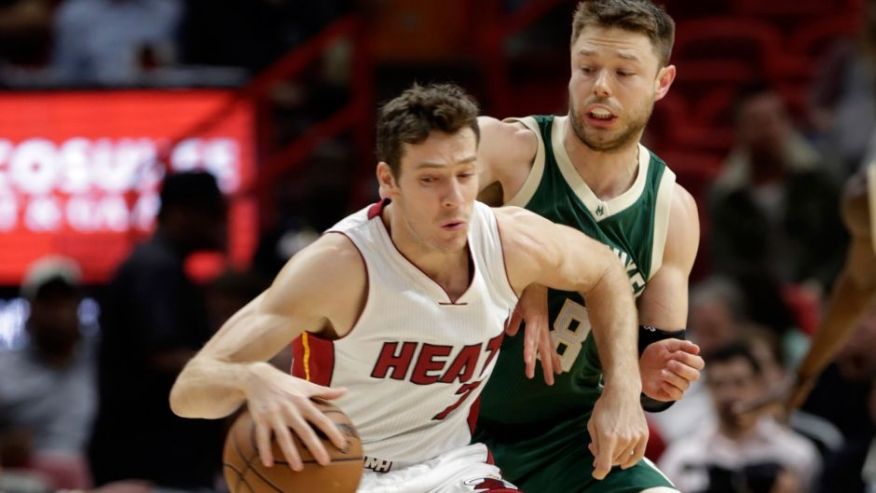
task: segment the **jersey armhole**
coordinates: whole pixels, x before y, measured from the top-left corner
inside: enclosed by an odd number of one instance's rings
[[[352,245],[361,259],[365,274],[364,300],[360,309],[353,321],[349,330],[344,335],[330,340],[335,341],[339,341],[349,337],[359,325],[359,321],[362,320],[369,307],[369,304],[372,298],[370,291],[372,282],[371,279],[371,273],[368,267],[368,264],[362,250],[352,236],[343,231],[333,229],[325,232],[324,234],[336,234],[345,237]],[[309,332],[310,336],[320,338],[317,333]]]
[[[664,166],[655,201],[654,223],[651,264],[648,275],[648,281],[655,275],[662,265],[666,242],[673,194],[676,179],[674,173],[666,166]]]

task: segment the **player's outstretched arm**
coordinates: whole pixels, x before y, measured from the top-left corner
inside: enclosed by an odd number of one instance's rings
[[[205,346],[187,365],[176,381],[170,396],[171,409],[180,416],[195,418],[219,418],[229,414],[246,401],[256,426],[256,436],[261,458],[267,466],[274,462],[270,450],[270,434],[274,434],[292,468],[298,470],[303,466],[288,429],[293,429],[320,462],[328,463],[328,455],[308,422],[325,432],[338,447],[345,446],[345,438],[309,399],[316,397],[330,399],[343,395],[343,390],[324,387],[290,376],[265,362],[306,329],[317,331],[328,326],[340,334],[352,326],[365,292],[365,269],[360,256],[348,239],[338,234],[327,234],[291,259],[277,277],[271,287],[230,318]]]
[[[820,373],[834,358],[852,334],[857,322],[876,299],[876,260],[872,240],[872,231],[866,183],[862,172],[850,179],[843,198],[843,218],[851,237],[845,265],[834,285],[826,312],[818,330],[812,338],[809,351],[798,368],[796,379],[784,405],[789,412],[802,405]]]
[[[657,401],[666,402],[680,399],[691,383],[699,378],[705,362],[699,355],[699,347],[688,341],[683,341],[687,318],[689,278],[697,253],[700,234],[697,207],[693,197],[682,187],[676,184],[670,208],[667,236],[661,266],[649,282],[638,300],[640,321],[645,332],[640,335],[640,343],[654,341],[644,347],[640,362],[643,391],[646,396]]]
[[[529,284],[536,283],[562,290],[580,292],[587,300],[587,308],[604,373],[604,391],[597,403],[588,426],[592,438],[591,449],[595,457],[593,475],[598,479],[604,478],[613,466],[631,467],[643,457],[648,435],[647,425],[639,401],[641,389],[637,353],[637,316],[629,281],[617,257],[604,245],[571,228],[555,224],[523,209],[510,207],[496,210],[511,283],[518,292]]]

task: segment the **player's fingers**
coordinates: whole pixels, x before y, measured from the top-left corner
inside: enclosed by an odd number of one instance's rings
[[[537,332],[537,327],[532,324],[524,324],[524,351],[525,375],[530,379],[534,378],[535,368],[535,357],[538,345]]]
[[[631,443],[623,449],[622,453],[616,455],[616,463],[623,469],[628,469],[638,463],[637,454],[638,441]]]
[[[630,459],[632,464],[636,464],[644,458],[649,436],[646,428],[646,433],[645,433],[639,437],[638,442]]]
[[[698,380],[700,377],[700,371],[676,360],[670,360],[666,366],[668,370],[688,383]]]
[[[344,395],[347,391],[347,389],[343,387],[338,387],[336,388],[319,385],[311,382],[307,382],[307,389],[306,393],[307,397],[321,399],[329,400],[338,398]]]
[[[271,422],[273,431],[276,441],[280,447],[287,462],[290,468],[295,471],[299,471],[303,469],[303,465],[300,456],[292,438],[289,428],[286,423],[279,415],[275,415]]]
[[[615,453],[615,444],[614,440],[608,437],[600,437],[596,454],[594,457],[594,470],[592,474],[593,477],[598,480],[602,480],[607,476],[611,469],[613,464],[613,457]]]
[[[681,339],[669,338],[660,342],[663,344],[663,349],[673,352],[680,351],[690,354],[697,355],[700,353],[700,347],[691,341]]]
[[[685,391],[689,386],[690,382],[672,371],[663,368],[660,372],[660,378],[662,382],[670,384],[675,387],[683,391]]]
[[[670,384],[665,382],[661,382],[659,389],[661,396],[660,400],[668,402],[669,401],[676,401],[681,399],[684,395],[684,391]]]
[[[345,436],[330,418],[315,405],[305,407],[302,411],[306,419],[324,433],[338,449],[345,450],[347,446],[347,441]]]
[[[505,331],[508,336],[515,336],[519,331],[520,325],[522,320],[522,316],[519,309],[515,308],[512,312],[511,316],[507,322]]]
[[[288,426],[293,430],[301,441],[308,449],[310,453],[319,464],[324,465],[328,464],[330,460],[328,453],[313,429],[301,415],[308,404],[312,406],[309,402],[300,406],[301,410],[291,405],[287,409]],[[297,457],[297,449],[294,452]],[[286,450],[284,447],[284,454]]]
[[[554,351],[549,334],[547,330],[542,330],[540,333],[540,340],[538,350],[543,372],[545,383],[550,386],[554,384],[554,376],[555,372],[553,355]]]
[[[262,463],[265,467],[271,467],[273,464],[273,459],[271,451],[271,439],[270,441],[271,431],[269,427],[258,422],[254,421],[256,439],[256,443],[260,459]]]
[[[705,366],[704,360],[701,356],[683,351],[678,351],[670,353],[670,359],[674,361],[678,362],[698,371],[702,370]]]
[[[560,355],[557,352],[556,347],[553,342],[553,340],[548,333],[548,339],[550,343],[551,353],[551,357],[553,361],[554,372],[558,375],[563,373],[562,362]]]
[[[599,436],[596,429],[593,419],[591,418],[588,422],[587,427],[590,438],[590,442],[588,447],[595,459],[598,454],[599,448]]]
[[[690,341],[685,340],[683,345],[682,350],[690,354],[699,355],[701,351],[701,349],[697,344]]]

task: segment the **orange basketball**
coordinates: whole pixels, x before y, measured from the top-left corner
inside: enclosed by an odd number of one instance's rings
[[[294,493],[303,492],[352,493],[356,491],[363,471],[363,453],[360,439],[350,420],[340,409],[325,401],[315,401],[322,412],[326,414],[344,434],[348,443],[347,450],[339,450],[324,434],[317,430],[317,434],[330,456],[331,463],[322,467],[313,457],[293,431],[292,436],[305,468],[297,473],[289,467],[278,443],[272,437],[272,452],[275,461],[273,467],[265,467],[259,458],[255,435],[255,426],[248,412],[242,413],[232,425],[226,438],[223,455],[223,468],[225,478],[231,493]]]

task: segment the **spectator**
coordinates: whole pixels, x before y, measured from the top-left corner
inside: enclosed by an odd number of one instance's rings
[[[29,268],[22,287],[22,294],[30,304],[30,313],[26,323],[28,342],[21,350],[0,352],[0,432],[0,458],[7,467],[29,469],[41,474],[55,488],[84,488],[91,484],[85,456],[86,444],[94,416],[96,404],[96,388],[93,353],[80,334],[78,310],[81,295],[79,285],[79,268],[72,260],[59,257],[46,257]]]
[[[873,350],[876,345],[876,305],[872,305],[865,313],[862,319],[858,321],[852,335],[837,355],[835,361],[820,376],[813,390],[802,407],[805,411],[826,418],[837,426],[848,440],[859,437],[871,427],[870,419],[867,407],[867,392],[870,387],[871,378],[876,374],[876,354]]]
[[[682,492],[689,493],[722,492],[761,492],[765,493],[809,492],[820,466],[816,448],[807,440],[781,425],[770,417],[753,413],[739,415],[733,411],[739,403],[757,399],[763,395],[760,365],[745,344],[735,343],[707,355],[706,375],[707,383],[718,417],[717,425],[702,429],[670,445],[660,462],[660,467]]]
[[[182,18],[183,6],[179,0],[65,0],[59,7],[55,21],[55,45],[51,67],[61,83],[72,84],[120,85],[137,83],[146,71],[157,66],[166,65],[174,61],[177,30]]]
[[[168,176],[163,184],[157,230],[148,242],[141,245],[123,262],[109,286],[103,305],[102,331],[103,335],[99,359],[100,405],[91,446],[91,457],[96,482],[100,485],[116,480],[142,479],[163,487],[184,489],[212,487],[220,460],[222,437],[221,422],[183,420],[173,415],[168,406],[169,391],[178,372],[211,335],[203,288],[194,284],[184,270],[185,259],[196,250],[223,249],[225,236],[225,203],[213,176],[205,172],[187,172]]]
[[[772,284],[778,288],[787,283],[810,283],[820,289],[830,284],[841,266],[845,234],[839,219],[839,188],[828,171],[824,160],[795,130],[779,95],[764,85],[755,84],[740,90],[735,107],[736,131],[736,145],[727,159],[722,174],[717,178],[711,193],[713,228],[712,248],[715,268],[721,272],[746,281],[743,289]],[[768,320],[756,321],[773,326]]]
[[[20,66],[35,66],[45,63],[49,51],[53,4],[53,0],[0,0],[0,60],[5,64]]]
[[[689,325],[690,338],[701,347],[701,354],[708,354],[730,343],[738,338],[740,325],[747,323],[745,304],[743,294],[732,280],[719,277],[713,277],[699,283],[691,289]],[[710,397],[702,381],[698,380],[692,383],[686,392],[684,398],[665,411],[647,415],[657,427],[666,441],[671,443],[693,432],[715,422],[715,414]]]
[[[864,2],[862,21],[857,35],[838,40],[827,52],[825,58],[814,65],[818,69],[812,89],[810,118],[826,153],[836,156],[842,166],[840,170],[841,176],[848,176],[855,171],[863,160],[876,130],[876,94],[873,89],[876,85],[876,2],[869,0]]]

